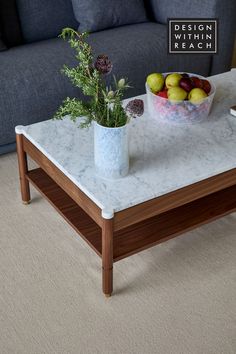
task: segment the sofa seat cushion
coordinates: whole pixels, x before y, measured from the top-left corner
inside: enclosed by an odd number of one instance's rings
[[[57,37],[61,32],[64,27],[68,27],[77,28],[78,25],[75,19],[71,2],[71,0],[17,0],[17,4],[24,40],[28,43],[40,40],[48,39]]]
[[[79,23],[79,29],[82,33],[82,31],[94,32],[106,29],[129,24],[134,24],[138,23],[147,22],[146,11],[144,5],[144,0],[102,0],[104,1],[96,0],[72,0],[73,7],[76,19]]]
[[[63,65],[75,66],[74,51],[61,39],[57,38],[13,48],[1,53],[0,62],[0,145],[11,143],[15,141],[14,126],[19,125],[26,125],[51,118],[65,97],[79,97],[81,94],[60,71]],[[179,56],[175,55],[167,55],[167,49],[166,26],[154,23],[143,23],[143,24],[124,26],[91,34],[89,41],[93,44],[95,58],[98,54],[107,53],[113,62],[113,73],[119,77],[127,77],[133,88],[127,92],[127,97],[141,94],[145,92],[144,84],[147,75],[152,72],[175,71],[188,71],[207,75],[210,69],[210,57],[205,55],[198,56],[190,55]],[[112,74],[109,79],[112,80]]]

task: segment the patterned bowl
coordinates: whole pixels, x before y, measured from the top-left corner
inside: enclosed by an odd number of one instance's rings
[[[159,120],[159,121],[172,123],[179,124],[185,123],[192,124],[200,122],[207,118],[211,109],[212,104],[216,89],[214,85],[211,80],[202,76],[191,73],[187,73],[190,77],[194,76],[202,79],[206,79],[210,82],[211,86],[211,90],[208,96],[204,99],[198,104],[192,104],[190,101],[186,100],[178,102],[171,102],[167,99],[156,95],[152,93],[149,87],[146,82],[146,87],[147,99],[149,114],[154,118]],[[165,77],[172,72],[167,73],[163,73],[164,77]]]

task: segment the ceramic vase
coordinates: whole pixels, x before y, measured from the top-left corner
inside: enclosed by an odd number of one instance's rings
[[[110,128],[102,126],[95,122],[94,125],[94,157],[96,174],[101,177],[107,179],[118,179],[123,177],[127,175],[129,170],[129,141],[128,136],[129,124],[116,128]]]

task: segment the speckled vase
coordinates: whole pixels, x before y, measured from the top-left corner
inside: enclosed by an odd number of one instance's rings
[[[127,175],[129,170],[129,144],[128,137],[129,123],[124,126],[116,128],[111,128],[105,127],[100,125],[95,122],[94,127],[94,154],[96,174],[101,177],[108,179],[118,179],[123,177]]]

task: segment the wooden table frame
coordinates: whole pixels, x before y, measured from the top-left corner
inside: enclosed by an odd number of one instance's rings
[[[111,296],[113,289],[113,263],[138,252],[175,237],[186,231],[230,213],[236,211],[236,168],[188,186],[114,214],[113,219],[105,219],[102,215],[102,210],[86,195],[35,146],[22,134],[17,133],[16,137],[22,202],[27,205],[30,201],[30,193],[29,182],[44,196],[102,259],[102,274],[103,292],[107,297]],[[27,161],[27,154],[36,162],[39,168],[29,171]]]

